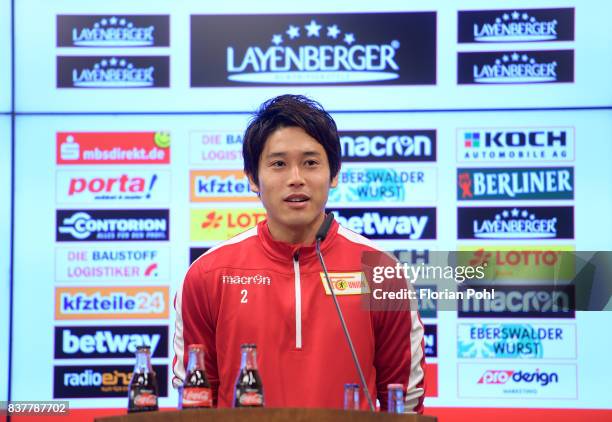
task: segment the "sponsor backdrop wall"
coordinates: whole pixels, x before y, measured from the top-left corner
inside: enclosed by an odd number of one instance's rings
[[[241,141],[250,114],[264,99],[286,92],[310,95],[332,112],[340,130],[344,163],[338,188],[330,193],[329,208],[341,223],[395,251],[414,251],[422,262],[434,251],[492,249],[507,259],[518,251],[538,251],[541,255],[574,250],[611,250],[612,116],[612,54],[607,20],[612,8],[604,2],[549,1],[519,2],[404,2],[397,1],[342,3],[315,1],[293,6],[284,2],[184,1],[170,6],[166,1],[101,2],[21,0],[15,3],[15,110],[3,90],[0,105],[15,113],[15,131],[11,135],[9,116],[0,119],[2,213],[8,213],[10,136],[15,149],[13,309],[11,379],[0,387],[2,398],[9,384],[11,400],[69,399],[74,421],[127,406],[126,393],[136,345],[149,343],[161,386],[163,407],[176,407],[177,395],[170,385],[174,312],[171,303],[189,263],[212,246],[256,224],[266,216],[241,171]],[[532,319],[514,319],[510,301],[506,309],[491,313],[443,311],[423,305],[428,361],[428,411],[458,421],[476,408],[541,408],[550,416],[576,409],[595,409],[598,415],[612,408],[608,388],[612,367],[605,355],[612,347],[612,338],[605,334],[612,321],[611,313],[536,313]],[[525,277],[508,295],[546,297],[546,289]],[[2,226],[3,248],[8,248],[8,227]],[[2,66],[0,83],[7,88],[6,67]],[[7,272],[8,262],[3,257],[0,270]]]

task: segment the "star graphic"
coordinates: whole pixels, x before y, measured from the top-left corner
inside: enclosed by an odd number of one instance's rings
[[[520,14],[519,12],[515,11],[512,14],[512,18],[516,20],[517,19],[519,18]]]
[[[282,37],[282,35],[278,34],[274,34],[272,38],[272,43],[278,46],[280,44],[283,42]]]
[[[496,18],[495,22],[499,24],[500,23],[503,21],[499,18]]]
[[[504,20],[508,20],[509,19],[509,15],[505,13],[504,15],[503,13],[503,18]]]
[[[517,208],[513,208],[511,212],[513,217],[517,217],[519,214],[519,210]]]
[[[108,22],[106,18],[102,19],[100,23],[102,24],[100,25],[106,26]]]
[[[507,210],[504,210],[502,213],[503,217],[506,218],[510,215],[509,214]]]
[[[337,38],[341,31],[340,30],[336,24],[327,27],[327,36],[331,38],[337,39]]]
[[[346,33],[344,38],[344,42],[345,42],[350,45],[351,44],[354,42],[355,42],[355,38],[353,34],[351,33]]]
[[[117,22],[117,18],[115,17],[111,17],[109,21],[109,22],[111,25],[115,25]]]
[[[314,36],[319,37],[319,32],[322,27],[321,25],[317,24],[315,20],[313,19],[312,19],[309,24],[304,26],[304,27],[307,31],[307,36],[309,37]]]
[[[515,52],[516,53],[511,54],[513,55],[511,56],[513,61],[518,61],[520,57],[520,55]]]
[[[503,59],[504,62],[507,62],[509,59],[508,55],[503,55],[502,59]]]
[[[120,25],[124,25],[126,24],[126,20],[122,18],[119,22]]]
[[[528,210],[523,210],[521,214],[522,217],[525,218],[530,214],[526,211]]]
[[[526,61],[528,60],[528,56],[525,54],[523,54],[521,58],[523,60],[521,61]]]
[[[522,16],[523,19],[526,20],[528,19],[529,15],[526,13],[525,12]]]
[[[288,30],[286,32],[290,38],[291,40],[300,36],[299,29],[299,27],[291,25],[290,25]]]
[[[115,58],[111,58],[110,60],[110,64],[111,66],[115,66],[117,63],[117,59]]]

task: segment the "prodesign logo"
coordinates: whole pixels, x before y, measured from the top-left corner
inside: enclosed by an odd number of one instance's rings
[[[56,138],[56,163],[61,165],[104,164],[170,164],[170,144],[171,138],[169,132],[58,132]]]
[[[540,167],[538,168],[457,168],[457,199],[465,201],[472,200],[545,200],[574,199],[574,167]]]
[[[436,84],[436,14],[429,12],[413,13],[335,14],[311,15],[192,15],[191,20],[191,86],[277,85],[387,83],[404,85],[419,84]],[[248,28],[248,32],[226,31],[231,28]]]
[[[265,210],[262,208],[232,208],[228,209],[214,208],[207,208],[203,209],[192,209],[190,216],[190,239],[193,241],[219,241],[226,240],[248,229],[253,227],[258,223],[266,218]]]
[[[57,56],[57,88],[168,88],[170,84],[169,56]]]
[[[133,366],[125,365],[62,365],[54,367],[53,398],[117,398],[127,397],[129,383],[132,376]],[[158,385],[158,393],[160,397],[167,397],[168,373],[168,365],[151,365],[156,376]]]
[[[479,43],[549,41],[574,41],[574,8],[556,8],[551,9],[488,10],[478,11],[459,11],[459,21],[458,25],[459,43]]]
[[[57,15],[57,47],[169,47],[169,15]]]
[[[114,209],[110,210],[56,210],[56,241],[61,242],[86,241],[162,241],[169,240],[169,210],[144,209],[140,210],[134,209],[119,210]]]
[[[457,134],[457,159],[461,162],[484,162],[541,161],[574,161],[574,128],[568,127],[543,127],[541,128],[494,128],[482,129],[478,128],[458,129]]]
[[[498,52],[460,52],[458,56],[458,84],[516,84],[574,82],[574,50],[547,50],[545,51],[520,51]]]
[[[58,287],[55,291],[55,320],[104,319],[161,319],[168,318],[169,287],[148,287],[143,287]]]
[[[479,384],[505,384],[510,380],[516,383],[537,383],[542,386],[546,386],[550,383],[559,383],[559,375],[554,372],[549,373],[541,371],[538,367],[534,372],[528,372],[509,370],[486,370],[477,382]]]
[[[574,239],[574,212],[573,207],[513,207],[504,208],[500,207],[490,208],[476,207],[470,208],[458,207],[458,239]]]
[[[333,291],[337,295],[356,295],[369,294],[370,290],[364,273],[358,272],[336,272],[334,273],[328,273]],[[321,279],[326,295],[330,295],[332,294],[325,277],[325,273],[321,272],[320,275]]]
[[[56,194],[58,203],[87,203],[130,202],[165,203],[169,201],[170,195],[170,172],[166,171],[135,170],[123,171],[102,171],[86,170],[84,171],[57,171],[56,176]]]
[[[258,197],[251,191],[247,178],[243,172],[239,170],[199,170],[190,172],[190,198],[191,202],[253,202],[258,201]]]
[[[390,161],[397,162],[425,162],[436,161],[436,130],[403,130],[401,131],[348,131],[339,133],[342,153],[342,162],[386,162]]]

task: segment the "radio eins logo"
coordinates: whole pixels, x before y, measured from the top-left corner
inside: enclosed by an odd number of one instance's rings
[[[521,51],[499,52],[458,52],[458,84],[514,84],[574,82],[574,50],[547,50],[545,51]]]
[[[111,210],[56,210],[56,221],[57,228],[56,241],[61,242],[84,241],[164,241],[169,240],[169,210],[142,209],[142,210],[131,209],[119,210],[113,209]]]
[[[400,239],[411,240],[436,239],[436,208],[407,208],[375,208],[328,209],[334,214],[337,221],[344,226],[371,239]]]
[[[166,171],[89,171],[57,171],[56,176],[56,191],[58,203],[132,202],[139,201],[153,203],[168,202],[170,197],[170,173]]]
[[[406,130],[404,131],[344,131],[339,133],[341,146],[342,162],[422,162],[436,161],[436,130]]]
[[[108,164],[170,164],[170,146],[171,138],[169,132],[58,132],[56,136],[56,161],[57,165]]]
[[[251,202],[258,201],[256,194],[252,192],[246,175],[240,170],[196,170],[190,172],[190,202]]]
[[[333,206],[339,206],[352,204],[356,202],[369,203],[379,203],[383,205],[390,202],[399,203],[410,201],[435,201],[437,191],[436,168],[407,169],[405,165],[393,164],[383,166],[358,166],[354,164],[343,165],[339,174],[339,182],[337,187],[329,191],[329,203]]]
[[[170,79],[169,56],[57,56],[57,88],[169,88]]]
[[[195,131],[190,133],[190,162],[193,164],[203,164],[210,168],[230,168],[235,167],[242,168],[242,150],[243,134],[236,131]]]
[[[153,358],[161,358],[168,357],[168,326],[112,326],[108,327],[86,326],[64,326],[55,328],[55,359],[78,359],[101,358],[132,358],[138,346],[149,346]]]
[[[493,162],[534,161],[574,161],[574,128],[566,127],[550,128],[499,128],[481,129],[477,128],[459,129],[457,133],[457,158],[459,162],[480,162],[484,163]]]
[[[253,227],[258,223],[266,218],[266,214],[264,208],[232,208],[228,209],[214,208],[207,208],[203,209],[192,209],[190,216],[190,240],[195,241],[217,241],[226,240],[248,229]]]
[[[54,367],[53,399],[84,398],[110,398],[114,397],[121,398],[127,397],[128,388],[134,366],[124,365],[60,365]],[[167,398],[168,372],[168,365],[151,365],[156,375],[158,386],[158,396]]]
[[[169,15],[57,15],[57,47],[169,47]]]
[[[574,198],[574,167],[542,167],[538,168],[457,168],[457,199],[466,201],[471,200],[558,200]]]
[[[357,84],[361,83],[422,84],[435,84],[436,74],[436,48],[435,44],[436,14],[429,12],[414,13],[334,14],[316,15],[191,15],[191,87],[253,84],[251,85]],[[227,28],[248,28],[248,31],[227,31]]]
[[[460,299],[458,315],[461,318],[467,317],[476,318],[574,318],[575,312],[575,298],[573,285],[495,285],[495,299],[488,299],[468,298]],[[477,290],[482,289],[476,286],[471,286]]]
[[[574,212],[573,207],[567,207],[520,207],[506,208],[500,207],[488,208],[478,207],[470,208],[458,207],[458,239],[570,239],[574,238]]]
[[[55,320],[104,319],[163,319],[169,316],[169,288],[164,286],[156,287],[58,287],[55,291]]]
[[[569,324],[538,324],[516,323],[487,323],[485,324],[458,324],[458,330],[457,357],[472,359],[567,359],[576,358],[576,326]]]
[[[136,248],[122,247],[94,247],[90,248],[56,248],[56,280],[68,282],[77,281],[160,281],[169,279],[170,255],[168,248],[148,248],[140,247]]]
[[[488,10],[484,11],[459,11],[458,36],[458,43],[477,43],[550,41],[574,41],[574,8],[555,8],[553,9]]]

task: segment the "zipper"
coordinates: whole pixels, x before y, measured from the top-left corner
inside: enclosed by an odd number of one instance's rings
[[[295,297],[295,333],[296,331],[295,345],[296,349],[302,349],[302,328],[301,305],[301,281],[300,277],[299,256],[299,251],[296,251],[293,257],[294,275]]]

